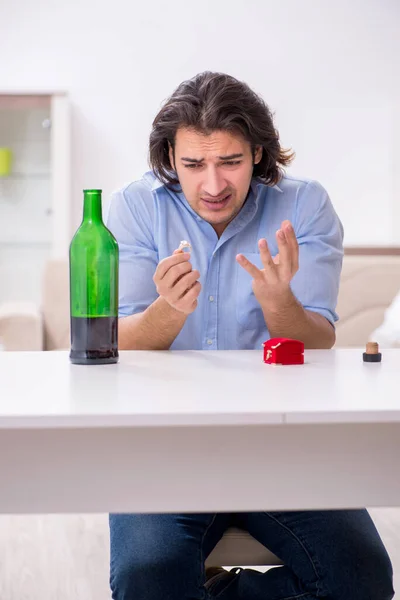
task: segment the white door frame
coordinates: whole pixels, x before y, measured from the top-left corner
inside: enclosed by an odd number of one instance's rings
[[[70,105],[68,95],[59,93],[51,96],[51,170],[51,187],[53,219],[52,234],[52,259],[67,258],[70,241],[71,203],[71,138],[70,115]]]

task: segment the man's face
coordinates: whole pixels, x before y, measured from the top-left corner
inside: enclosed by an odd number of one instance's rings
[[[170,147],[170,160],[176,171],[183,192],[188,202],[194,211],[213,226],[219,237],[226,227],[240,211],[246,199],[249,189],[253,171],[253,166],[261,160],[262,154],[262,148],[258,148],[254,157],[250,145],[243,137],[224,131],[216,131],[207,136],[193,129],[181,128],[177,132],[175,143],[175,153]]]

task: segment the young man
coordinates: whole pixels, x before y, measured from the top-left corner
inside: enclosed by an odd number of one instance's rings
[[[119,343],[121,349],[257,349],[268,337],[283,336],[303,340],[307,348],[331,348],[335,340],[335,311],[342,260],[342,227],[325,190],[317,182],[285,176],[282,170],[293,156],[281,148],[268,107],[248,86],[225,74],[205,73],[181,84],[157,115],[150,138],[150,172],[115,195],[111,203],[108,224],[120,246],[120,302]],[[390,559],[366,510],[222,514],[150,515],[110,515],[112,598],[119,600],[195,600],[217,597],[221,600],[286,600],[290,598],[344,600],[391,600],[393,594]],[[243,527],[284,561],[285,566],[261,574],[251,570],[205,572],[204,561],[228,526]],[[190,242],[191,253],[178,251],[181,239]]]

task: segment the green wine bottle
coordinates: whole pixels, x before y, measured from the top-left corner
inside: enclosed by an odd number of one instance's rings
[[[119,253],[117,241],[103,223],[101,190],[84,190],[84,198],[83,219],[71,242],[69,254],[70,276],[70,310],[71,340],[70,361],[74,364],[105,364],[118,362],[118,275]]]

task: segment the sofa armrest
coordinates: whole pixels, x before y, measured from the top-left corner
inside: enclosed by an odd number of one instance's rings
[[[341,279],[337,309],[339,316],[339,321],[336,326],[336,347],[352,347],[363,348],[367,342],[384,320],[385,312],[391,304],[400,288],[400,255],[345,255]]]
[[[41,314],[37,306],[31,303],[5,303],[0,305],[0,344],[4,350],[19,350],[24,351],[39,350],[43,350],[43,322]]]

